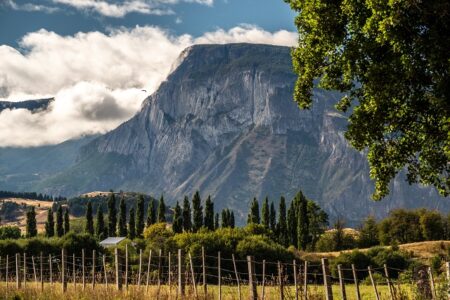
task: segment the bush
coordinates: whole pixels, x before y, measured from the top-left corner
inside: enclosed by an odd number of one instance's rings
[[[364,253],[358,250],[354,250],[349,253],[341,253],[337,258],[332,260],[330,265],[331,267],[331,271],[334,277],[338,277],[337,265],[341,264],[343,269],[348,269],[343,271],[343,276],[346,278],[353,278],[353,274],[351,270],[351,265],[354,264],[356,269],[362,269],[366,270],[368,266],[372,263],[370,258]],[[361,280],[367,277],[368,273],[367,271],[357,271],[357,278]]]
[[[19,227],[15,226],[3,226],[1,227],[0,228],[0,240],[9,239],[19,239],[21,236],[21,231]]]

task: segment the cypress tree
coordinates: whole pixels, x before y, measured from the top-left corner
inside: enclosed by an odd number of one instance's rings
[[[298,238],[297,237],[298,243],[298,249],[306,250],[309,240],[309,223],[307,205],[307,200],[306,198],[301,191],[298,194],[299,203],[298,210],[298,214],[297,218],[298,220],[297,224],[298,228],[297,230]]]
[[[31,206],[29,210],[27,211],[26,216],[26,235],[28,238],[37,236],[37,232],[36,215],[34,206]]]
[[[136,236],[141,237],[142,237],[143,232],[144,228],[144,221],[145,207],[145,203],[143,195],[140,195],[138,199],[136,213]]]
[[[122,197],[119,205],[119,209],[118,228],[118,235],[121,237],[127,237],[127,213],[126,204],[124,198]]]
[[[279,216],[278,220],[277,229],[278,242],[286,247],[288,246],[289,242],[287,229],[286,216],[286,209],[285,198],[282,196],[280,200],[279,209]]]
[[[147,227],[152,225],[156,223],[156,216],[155,201],[152,197],[151,199],[148,206],[147,215]]]
[[[63,206],[59,205],[57,210],[56,223],[56,232],[58,237],[62,237],[64,235],[63,218],[63,212],[62,207]]]
[[[222,220],[221,227],[224,228],[229,227],[229,213],[228,209],[223,209],[221,213],[221,222]]]
[[[129,216],[128,231],[128,237],[132,240],[136,237],[136,233],[135,210],[134,208],[131,208],[129,212]]]
[[[256,198],[253,198],[250,209],[250,212],[248,216],[248,224],[252,223],[257,224],[261,223],[260,222],[259,208],[259,204]]]
[[[276,213],[275,206],[273,202],[271,202],[270,209],[270,218],[269,216],[270,222],[270,228],[274,234],[275,232],[276,234]]]
[[[229,227],[234,228],[235,226],[235,220],[234,213],[235,212],[231,211],[229,217]]]
[[[47,220],[45,224],[45,233],[46,237],[53,237],[55,234],[55,228],[53,212],[52,208],[50,208],[48,209]]]
[[[197,232],[203,225],[203,215],[200,195],[198,191],[197,190],[193,197],[192,201],[193,217],[193,224],[192,228],[193,232]]]
[[[70,230],[70,225],[69,212],[67,207],[64,212],[64,234],[68,234]]]
[[[211,200],[210,196],[209,195],[207,199],[205,202],[205,207],[204,212],[205,210],[204,219],[204,223],[205,227],[212,231],[214,230],[214,204]]]
[[[183,218],[183,229],[185,232],[189,232],[192,230],[191,211],[190,204],[189,200],[187,196],[184,197],[183,206],[183,210],[182,214]]]
[[[219,213],[215,213],[215,216],[214,227],[216,231],[219,227]]]
[[[296,210],[295,206],[294,201],[292,201],[287,214],[287,229],[288,243],[293,246],[297,245],[297,221]]]
[[[263,203],[262,208],[261,215],[262,213],[262,225],[266,228],[268,229],[270,225],[270,212],[269,207],[268,198],[266,197]]]
[[[105,224],[103,212],[103,209],[100,205],[97,209],[96,222],[96,236],[101,240],[105,238],[106,238],[107,234],[105,227]]]
[[[174,211],[173,222],[172,229],[174,233],[181,233],[183,230],[183,223],[182,210],[177,200],[177,202]]]
[[[108,234],[111,238],[116,236],[117,218],[116,201],[115,196],[113,191],[112,190],[109,198],[108,201]]]
[[[158,207],[157,221],[160,222],[166,222],[165,211],[166,211],[166,207],[165,205],[163,196],[161,194],[161,196]]]
[[[90,200],[87,205],[86,212],[86,221],[85,232],[90,234],[91,235],[95,234],[94,233],[94,229],[93,216],[92,205]]]

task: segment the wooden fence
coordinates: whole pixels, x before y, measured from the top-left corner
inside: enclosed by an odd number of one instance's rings
[[[353,264],[350,269],[337,265],[337,278],[331,275],[328,260],[324,257],[319,264],[312,264],[307,261],[294,260],[290,262],[257,261],[251,256],[247,256],[245,260],[236,259],[234,254],[226,258],[219,252],[215,255],[207,255],[202,247],[201,255],[195,257],[180,250],[176,253],[168,253],[163,255],[162,251],[144,253],[141,249],[131,260],[127,246],[123,254],[116,248],[113,255],[98,254],[94,251],[88,253],[83,249],[79,255],[69,254],[63,249],[60,255],[47,255],[31,256],[24,253],[0,257],[0,281],[20,289],[32,283],[43,290],[45,285],[59,283],[64,294],[67,290],[68,285],[84,290],[88,288],[94,289],[99,285],[120,290],[128,290],[130,286],[149,292],[149,287],[156,287],[158,296],[163,285],[176,288],[176,295],[182,299],[188,286],[191,297],[204,299],[208,293],[208,285],[215,285],[217,299],[222,300],[222,286],[234,286],[236,291],[235,299],[243,299],[242,286],[248,286],[251,300],[268,299],[267,287],[275,287],[280,299],[309,299],[308,284],[323,284],[324,299],[333,300],[332,285],[339,287],[340,299],[347,300],[346,284],[353,284],[355,294],[354,299],[360,300],[361,296],[359,287],[361,274],[370,278],[374,299],[381,300],[374,274],[382,275],[389,292],[390,299],[399,299],[397,282],[390,277],[390,272],[398,273],[404,271],[384,265],[382,268],[357,269]],[[419,275],[418,281],[422,280],[432,299],[436,299],[436,288],[431,267],[417,271]],[[446,262],[447,282],[450,282],[450,264]]]

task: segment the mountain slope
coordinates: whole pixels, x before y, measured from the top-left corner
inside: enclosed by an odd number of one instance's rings
[[[408,207],[425,206],[448,210],[449,203],[438,197],[433,189],[414,186],[410,187],[402,179],[395,179],[391,196],[379,203],[369,200],[373,185],[370,181],[365,155],[349,148],[343,136],[346,126],[346,118],[332,107],[340,96],[336,93],[315,89],[313,109],[305,111],[298,110],[291,97],[296,76],[291,72],[290,48],[264,45],[232,44],[227,45],[200,45],[189,48],[182,53],[179,65],[155,93],[144,101],[141,111],[130,120],[112,131],[94,140],[83,148],[76,164],[63,173],[45,180],[39,185],[64,194],[77,194],[93,190],[123,189],[147,192],[157,196],[162,192],[170,202],[181,200],[184,194],[190,195],[198,189],[205,195],[210,194],[214,197],[216,209],[227,207],[234,208],[242,221],[252,196],[260,198],[267,196],[276,202],[283,193],[289,200],[300,188],[334,216],[342,216],[349,221],[356,221],[370,213],[381,217],[394,207]]]

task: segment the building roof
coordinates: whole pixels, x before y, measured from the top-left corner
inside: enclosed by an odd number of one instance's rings
[[[109,237],[99,243],[102,246],[113,246],[118,245],[121,241],[125,240],[125,237]]]

